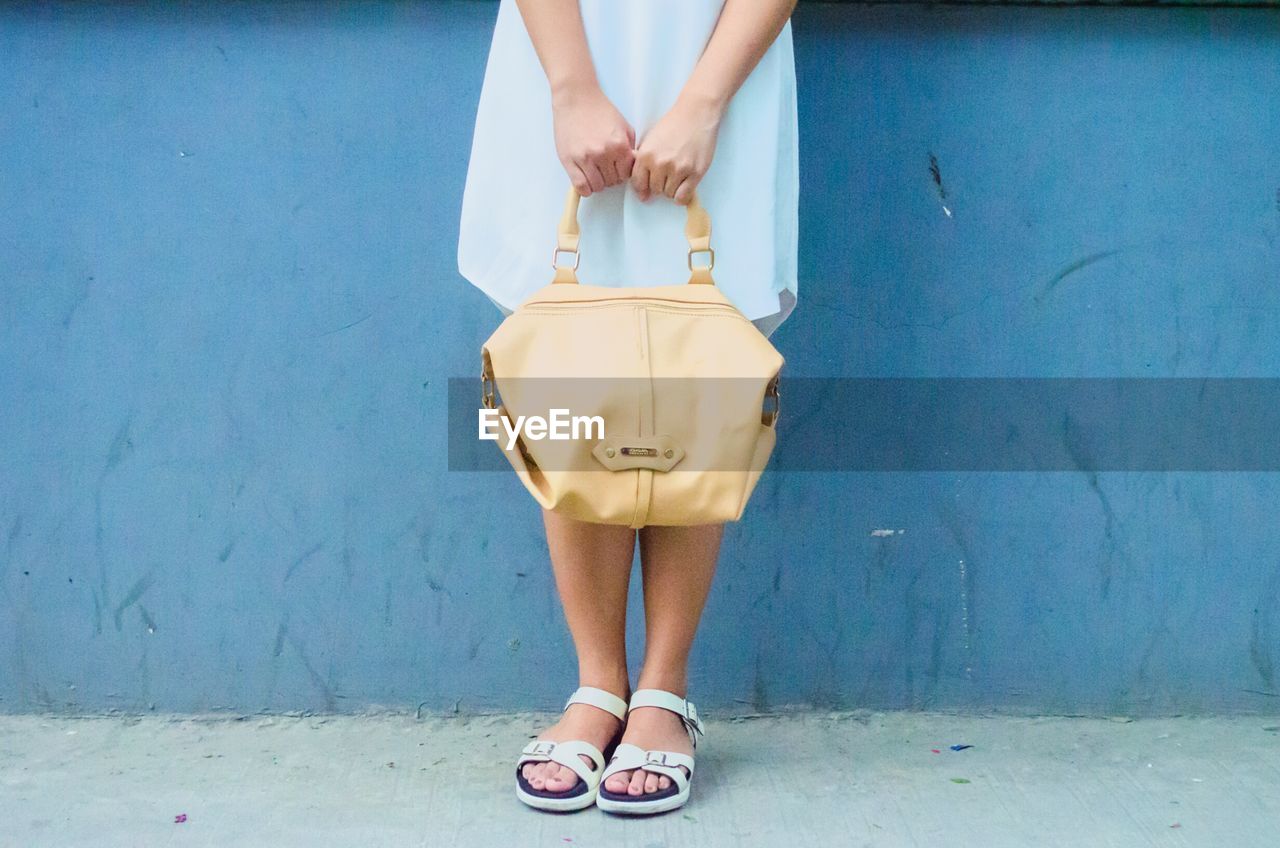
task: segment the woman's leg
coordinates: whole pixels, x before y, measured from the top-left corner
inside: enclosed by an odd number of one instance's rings
[[[637,532],[627,527],[584,523],[544,509],[544,518],[554,577],[578,659],[580,685],[599,687],[628,701],[630,694],[625,646],[626,601]],[[592,705],[572,704],[558,722],[536,738],[557,741],[582,738],[603,750],[617,733],[621,724],[616,717]],[[522,772],[535,788],[558,792],[569,790],[579,779],[572,770],[554,762],[525,764]]]
[[[724,525],[714,524],[691,527],[646,527],[640,531],[646,633],[644,662],[636,688],[658,688],[686,697],[688,657],[714,575]],[[662,749],[690,754],[694,753],[680,717],[659,707],[640,707],[630,712],[623,741],[648,749]],[[671,785],[670,777],[636,769],[611,775],[604,785],[609,791],[637,795],[658,791]]]

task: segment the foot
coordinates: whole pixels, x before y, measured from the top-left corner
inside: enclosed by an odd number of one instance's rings
[[[621,741],[648,750],[663,750],[693,755],[694,750],[681,717],[670,711],[659,707],[634,707],[628,714],[626,729]],[[601,786],[612,793],[636,796],[662,791],[672,785],[672,779],[668,776],[639,768],[617,772],[609,776]],[[686,776],[690,776],[689,768],[679,766]]]
[[[590,743],[603,753],[614,738],[622,724],[621,720],[604,710],[589,704],[576,703],[568,706],[557,723],[540,734],[536,739],[557,742],[579,739]],[[572,769],[555,762],[530,762],[522,766],[521,773],[535,789],[559,793],[571,790],[580,779]],[[589,768],[595,768],[594,764],[587,756],[579,755]]]

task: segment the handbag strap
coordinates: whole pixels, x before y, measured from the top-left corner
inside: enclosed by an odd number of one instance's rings
[[[711,275],[715,259],[714,250],[710,247],[711,223],[709,215],[699,202],[695,193],[687,206],[685,232],[689,244],[688,265],[691,273],[688,283],[715,285]],[[558,227],[556,250],[553,255],[554,283],[579,284],[576,272],[580,258],[579,250],[580,230],[577,216],[580,197],[576,187],[570,186],[566,199],[564,212]],[[708,253],[708,265],[695,266],[693,261],[694,253]],[[562,254],[573,254],[573,265],[561,265],[560,260]]]

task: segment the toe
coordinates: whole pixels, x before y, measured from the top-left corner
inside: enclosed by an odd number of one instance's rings
[[[658,791],[658,785],[659,775],[652,773],[648,773],[646,776],[644,785],[646,793],[652,793]]]
[[[630,780],[631,772],[622,771],[610,775],[605,782],[605,788],[614,793],[623,793],[628,791]]]
[[[576,773],[566,766],[560,765],[551,770],[547,778],[546,787],[549,791],[560,792],[570,789],[578,779]]]
[[[633,772],[631,780],[628,787],[628,791],[630,795],[642,795],[644,792],[644,784],[646,773],[642,770],[638,769]]]
[[[670,786],[672,781],[669,777],[665,775],[660,775],[658,783],[658,788],[660,791],[666,789]]]

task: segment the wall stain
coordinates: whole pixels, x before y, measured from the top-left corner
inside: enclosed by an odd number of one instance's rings
[[[319,338],[348,329],[357,325],[372,317],[373,313],[371,312],[358,319],[346,324],[324,332],[314,335],[313,338]]]
[[[158,629],[155,621],[143,604],[138,605],[141,619],[149,634],[154,634]]]
[[[1151,660],[1155,655],[1157,647],[1163,647],[1171,641],[1173,637],[1168,626],[1170,619],[1170,611],[1171,601],[1166,600],[1153,618],[1157,623],[1150,632],[1136,668],[1135,680],[1144,683],[1148,681],[1148,676]]]
[[[864,570],[863,590],[865,595],[870,595],[877,581],[883,579],[888,574],[895,549],[891,547],[887,540],[896,533],[892,530],[873,530],[870,535],[877,540],[873,557],[868,561]],[[904,530],[897,530],[896,534],[901,534]]]
[[[769,700],[762,665],[761,647],[757,646],[754,659],[752,691],[750,702],[754,712],[767,712]]]
[[[354,565],[352,552],[352,548],[346,543],[344,538],[344,544],[341,555],[341,563],[346,584],[350,586],[354,577]]]
[[[15,516],[8,532],[6,540],[6,550],[7,556],[12,557],[12,553],[22,529],[23,523],[23,516],[19,514]]]
[[[332,688],[323,676],[319,674],[312,664],[302,644],[290,634],[287,639],[294,649],[315,686],[319,689],[325,704],[325,709],[329,712],[336,712],[336,699]]]
[[[904,696],[913,708],[925,708],[933,701],[937,687],[940,672],[943,634],[943,610],[927,597],[920,597],[916,587],[928,564],[921,563],[912,573],[904,591],[901,619],[903,627],[902,656],[895,658],[903,668]],[[931,625],[928,662],[921,674],[924,680],[922,691],[917,691],[916,682],[915,658],[921,635],[921,627],[926,624]]]
[[[1112,576],[1112,560],[1121,552],[1116,532],[1116,520],[1114,511],[1105,492],[1101,489],[1097,472],[1091,469],[1094,464],[1087,448],[1082,442],[1080,432],[1075,428],[1070,416],[1066,414],[1063,419],[1063,439],[1065,449],[1079,470],[1086,472],[1087,483],[1098,499],[1104,518],[1102,549],[1097,559],[1100,593],[1103,599],[1108,598]]]
[[[64,329],[68,329],[75,313],[88,297],[91,284],[95,278],[91,275],[85,279],[80,281],[74,294],[73,299],[62,319],[61,324]]]
[[[346,584],[350,585],[354,578],[354,563],[353,550],[351,542],[351,535],[353,500],[350,496],[343,500],[343,533],[341,557],[341,564]]]
[[[117,631],[122,631],[122,615],[129,607],[138,602],[154,583],[153,575],[149,574],[137,580],[114,611],[114,620]]]
[[[287,619],[280,622],[278,626],[273,649],[273,657],[277,658],[281,656],[286,638],[288,634]]]
[[[287,570],[283,581],[287,583],[298,568],[316,553],[324,547],[324,541],[317,542],[294,560]]]
[[[119,427],[109,446],[103,473],[109,472],[118,466],[126,454],[132,450],[133,444],[129,434],[132,413],[130,414]]]
[[[1259,606],[1255,607],[1252,614],[1249,650],[1251,662],[1268,689],[1273,691],[1276,687],[1272,647],[1273,642],[1272,613],[1280,599],[1280,565],[1273,569]]]
[[[935,155],[929,151],[929,171],[944,212],[948,218],[952,218],[952,213],[947,204],[948,195],[942,180],[939,163]]]
[[[967,678],[972,678],[972,648],[970,606],[969,600],[971,593],[970,586],[972,577],[964,559],[959,559],[958,562],[961,615],[961,622],[966,660],[964,671]]]
[[[21,532],[23,523],[23,518],[21,514],[17,514],[14,519],[7,534],[5,559],[0,570],[0,579],[3,579],[4,575],[8,570],[11,565],[14,558],[14,551],[16,547],[18,538]]]
[[[1057,272],[1047,283],[1040,292],[1034,295],[1033,299],[1038,305],[1043,298],[1050,294],[1058,284],[1069,276],[1097,262],[1120,253],[1121,249],[1112,249],[1085,256],[1067,265]]]
[[[418,533],[418,542],[419,554],[422,562],[426,563],[430,563],[430,547],[431,535],[429,529],[424,529]]]
[[[103,468],[96,479],[93,491],[94,517],[94,548],[98,571],[98,586],[94,591],[94,627],[97,634],[102,633],[102,611],[110,606],[109,577],[105,548],[105,531],[103,521],[103,490],[106,478],[134,448],[129,434],[133,411],[131,410],[125,417],[109,444]],[[117,617],[117,631],[122,627]]]
[[[973,656],[972,636],[974,616],[974,586],[973,569],[976,563],[965,529],[965,523],[952,504],[944,501],[940,508],[949,533],[963,556],[957,560],[959,598],[961,617],[961,629],[966,660],[964,670],[966,678],[971,679]]]
[[[1270,620],[1268,615],[1259,609],[1254,609],[1252,618],[1249,650],[1251,662],[1268,689],[1274,689],[1274,666],[1269,647],[1270,635]]]
[[[230,540],[227,544],[218,554],[218,561],[221,563],[225,563],[231,554],[236,544],[236,540]]]

